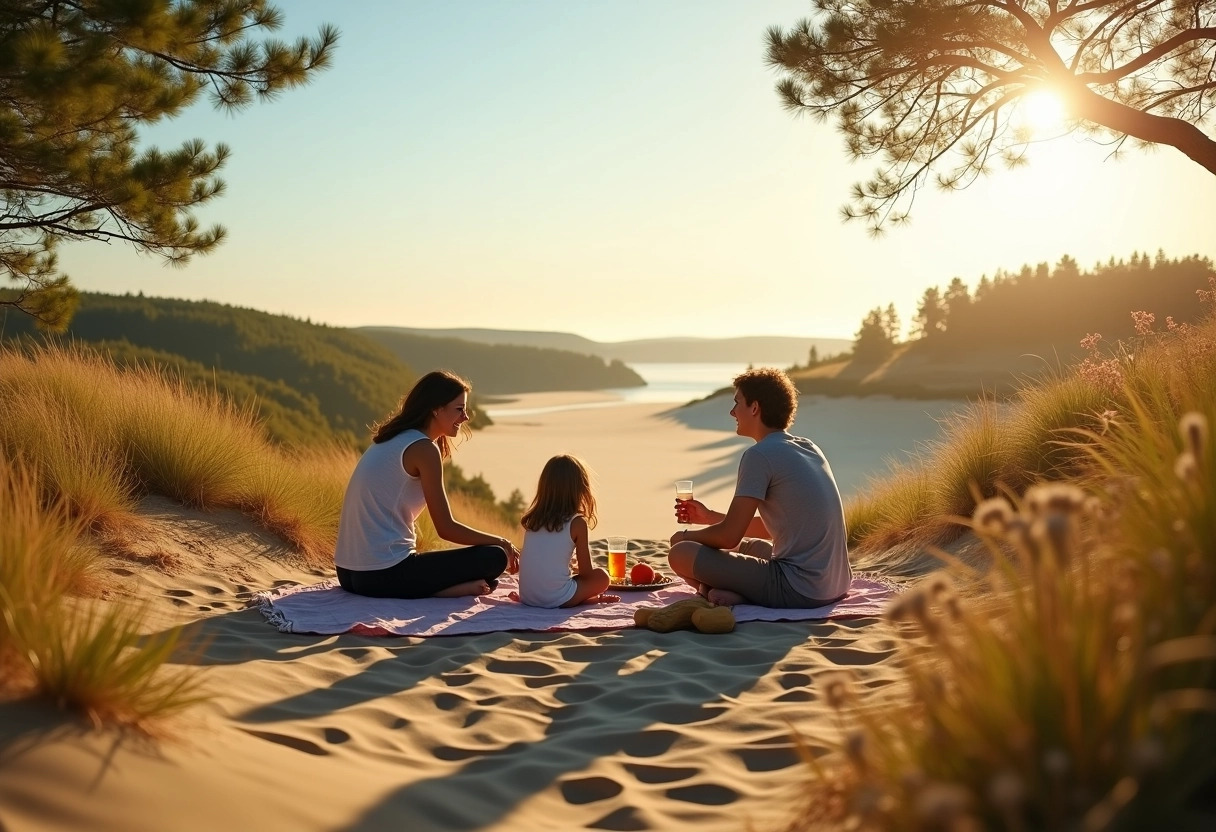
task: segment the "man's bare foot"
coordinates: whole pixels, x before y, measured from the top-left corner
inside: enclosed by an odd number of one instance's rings
[[[741,603],[745,603],[746,599],[738,593],[725,589],[713,588],[707,593],[706,598],[710,603],[719,606],[733,606]]]
[[[588,599],[588,603],[614,603],[618,602],[622,599],[619,595],[611,594],[601,594]]]
[[[433,597],[459,597],[480,595],[487,594],[493,590],[485,579],[477,579],[449,587],[436,593]]]

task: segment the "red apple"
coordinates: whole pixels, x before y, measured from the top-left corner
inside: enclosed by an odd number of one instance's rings
[[[630,571],[630,578],[632,583],[636,585],[647,584],[655,582],[657,576],[655,571],[650,565],[640,562],[634,565]]]

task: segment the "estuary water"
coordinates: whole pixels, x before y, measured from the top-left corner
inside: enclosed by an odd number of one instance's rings
[[[682,404],[703,398],[722,388],[730,387],[732,379],[747,368],[748,364],[736,363],[634,363],[629,365],[647,382],[646,386],[604,390],[602,399],[540,407],[522,407],[512,402],[486,405],[485,410],[491,419],[521,417],[568,410],[596,409],[632,404]]]

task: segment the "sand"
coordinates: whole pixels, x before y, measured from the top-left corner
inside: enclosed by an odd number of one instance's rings
[[[592,469],[601,518],[595,534],[666,540],[680,527],[674,522],[674,481],[693,479],[696,497],[711,507],[725,512],[733,493],[739,458],[752,441],[734,434],[730,397],[720,396],[684,407],[667,404],[622,404],[610,393],[534,393],[493,405],[494,423],[458,446],[453,458],[467,475],[481,474],[501,499],[517,488],[530,500],[540,471],[548,457],[561,452],[577,455]],[[901,459],[938,435],[940,421],[965,405],[956,400],[908,401],[883,396],[838,398],[802,396],[792,432],[815,440],[826,453],[843,496],[847,499],[888,470],[888,461]]]
[[[254,592],[287,582],[312,583],[327,574],[300,566],[287,546],[233,512],[204,514],[151,498],[143,506],[152,527],[140,544],[144,560],[112,563],[115,592],[147,601],[152,631],[183,623],[196,650],[177,666],[197,669],[210,699],[160,727],[158,739],[91,729],[39,703],[0,703],[0,830],[454,830],[497,829],[732,830],[781,828],[795,812],[810,771],[797,752],[797,734],[815,756],[828,753],[841,734],[838,719],[821,697],[821,674],[844,667],[854,671],[871,702],[900,696],[889,631],[879,619],[781,623],[748,622],[727,636],[644,631],[491,634],[427,639],[280,634],[245,604]],[[458,460],[540,469],[523,440],[527,419],[545,421],[544,446],[597,456],[605,515],[596,539],[619,530],[642,542],[647,558],[661,564],[666,545],[652,532],[671,528],[663,512],[668,480],[692,476],[711,497],[720,493],[741,440],[697,424],[695,410],[678,418],[651,406],[602,409],[597,435],[576,446],[573,421],[560,413],[500,421],[501,442],[479,437],[458,452]],[[639,493],[630,500],[618,490],[616,472]]]

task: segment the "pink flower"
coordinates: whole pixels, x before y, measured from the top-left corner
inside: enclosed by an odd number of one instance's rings
[[[1152,334],[1152,328],[1155,321],[1155,314],[1144,311],[1134,311],[1131,313],[1137,335],[1144,336]]]

